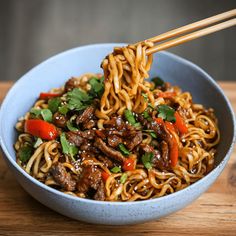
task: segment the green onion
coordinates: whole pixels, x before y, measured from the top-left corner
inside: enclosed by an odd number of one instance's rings
[[[74,154],[75,156],[78,152],[78,150],[76,146],[72,144],[71,144],[67,141],[65,133],[62,133],[60,136],[60,140],[62,147],[62,149],[63,153],[69,155],[73,160],[74,161],[75,161]]]
[[[129,155],[130,154],[129,149],[128,151],[123,143],[120,143],[119,146],[120,151],[125,155]]]
[[[145,101],[147,102],[148,100],[148,95],[144,93],[142,93],[142,97],[143,96]]]
[[[36,143],[35,141],[34,148],[35,148],[39,147],[43,142],[41,138],[37,138]]]
[[[78,131],[78,128],[74,127],[70,121],[68,120],[66,124],[68,129],[71,131]]]
[[[124,113],[125,117],[128,122],[132,125],[134,125],[136,122],[135,118],[132,112],[133,111],[131,111],[127,109],[124,111]]]
[[[145,153],[141,158],[143,164],[147,169],[151,169],[152,167],[152,162],[154,155],[152,152],[148,152],[150,153]]]
[[[18,153],[20,161],[25,162],[27,162],[29,160],[33,153],[33,148],[30,146],[29,145],[21,147]]]
[[[121,168],[117,166],[116,166],[112,168],[111,171],[111,172],[116,173],[121,172]]]
[[[154,132],[150,132],[151,137],[156,138],[157,138],[157,134]]]
[[[147,110],[146,109],[143,113],[143,117],[146,119],[147,119],[151,118]]]
[[[48,109],[42,109],[41,112],[41,114],[44,120],[48,122],[52,122],[52,112]]]
[[[57,112],[59,107],[61,103],[61,99],[58,97],[53,98],[49,99],[48,104],[48,109],[51,110],[52,114],[53,113]]]
[[[36,116],[37,118],[41,113],[41,109],[33,108],[31,108],[30,113]]]
[[[128,175],[125,173],[123,173],[120,179],[120,183],[123,184],[126,182]]]

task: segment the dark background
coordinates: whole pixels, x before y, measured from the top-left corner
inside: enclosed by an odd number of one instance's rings
[[[64,50],[82,45],[94,43],[115,42],[125,42],[130,43],[142,40],[169,30],[231,9],[236,8],[236,0],[118,0],[25,0],[4,0],[0,2],[0,80],[16,80],[22,75],[34,66],[47,58]],[[236,80],[236,26],[188,43],[169,50],[196,63],[204,69],[217,80]]]

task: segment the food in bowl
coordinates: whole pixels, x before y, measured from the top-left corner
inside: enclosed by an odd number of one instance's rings
[[[32,108],[16,125],[19,135],[15,144],[17,162],[26,172],[47,185],[69,194],[79,197],[105,201],[130,201],[150,199],[170,194],[188,186],[205,176],[213,168],[216,149],[220,136],[216,117],[212,108],[207,109],[202,105],[193,103],[191,94],[156,77],[150,81],[146,80],[152,61],[152,56],[145,57],[145,50],[152,45],[148,42],[121,48],[115,48],[114,52],[106,57],[102,64],[104,75],[98,74],[86,74],[76,78],[71,78],[60,88],[53,89],[49,92],[42,92]]]

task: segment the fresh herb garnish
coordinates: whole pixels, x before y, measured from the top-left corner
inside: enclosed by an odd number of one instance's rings
[[[155,155],[151,152],[147,153],[145,153],[145,154],[141,156],[143,157],[141,157],[143,165],[148,169],[151,169],[152,167],[152,161],[154,156]]]
[[[48,109],[51,110],[52,114],[53,113],[57,112],[59,107],[61,103],[61,99],[58,97],[53,98],[49,99],[48,104]]]
[[[117,166],[116,166],[112,168],[111,171],[113,173],[117,173],[121,172],[121,168]]]
[[[148,102],[148,95],[144,93],[142,93],[142,97],[143,96],[145,101]]]
[[[157,134],[154,132],[150,132],[151,137],[156,138],[157,138]]]
[[[133,114],[132,111],[131,111],[127,109],[124,111],[124,113],[125,117],[128,122],[132,125],[135,125],[137,123]]]
[[[151,80],[155,85],[155,87],[162,86],[164,85],[164,81],[159,77],[156,77]]]
[[[159,113],[158,116],[159,117],[163,119],[164,120],[170,121],[171,122],[175,122],[176,120],[175,115],[174,117],[175,110],[169,106],[167,105],[159,105],[157,109]]]
[[[48,109],[42,109],[41,112],[41,114],[44,120],[48,122],[52,122],[52,112]]]
[[[70,121],[69,120],[66,122],[67,128],[71,131],[78,131],[78,128],[74,127]]]
[[[61,114],[66,115],[69,110],[67,106],[65,105],[64,105],[60,107],[59,106],[58,110]]]
[[[63,153],[69,155],[73,160],[74,162],[75,160],[74,156],[78,153],[78,150],[76,146],[68,142],[68,139],[67,141],[65,133],[62,133],[60,136],[60,140],[62,147],[62,149]]]
[[[120,183],[123,184],[126,182],[128,175],[125,173],[123,173],[120,179]]]
[[[39,117],[39,116],[41,113],[41,109],[33,108],[31,108],[30,113],[34,115],[35,117]]]
[[[30,158],[32,156],[33,150],[32,146],[26,145],[22,147],[21,147],[18,154],[19,156],[20,161],[25,162],[27,162]]]
[[[68,102],[67,106],[69,110],[75,110],[79,111],[84,109],[91,104],[93,98],[87,93],[84,91],[78,88],[74,88],[73,90],[67,93],[67,102]]]
[[[34,148],[36,148],[40,146],[43,142],[41,138],[38,137],[34,145]]]
[[[91,78],[88,82],[91,86],[91,88],[89,92],[93,97],[98,97],[99,99],[102,95],[104,91],[104,77],[101,78],[101,79],[93,77],[94,78]]]
[[[119,146],[120,151],[125,155],[129,155],[130,154],[129,149],[128,151],[123,143],[120,143]]]

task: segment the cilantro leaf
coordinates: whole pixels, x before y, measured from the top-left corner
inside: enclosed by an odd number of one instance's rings
[[[89,91],[90,93],[93,97],[98,97],[99,99],[102,95],[104,91],[104,77],[101,78],[101,79],[93,77],[94,78],[91,78],[88,82],[91,86],[91,90]]]
[[[154,156],[155,155],[151,152],[147,153],[144,153],[146,154],[142,155],[141,159],[143,164],[147,169],[151,169],[152,167],[152,161]]]
[[[131,111],[127,109],[124,111],[124,113],[125,117],[128,122],[132,125],[134,125],[136,122],[135,118],[132,112],[133,111]]]
[[[65,132],[64,134],[63,132],[60,136],[60,140],[62,147],[62,149],[63,153],[69,155],[73,160],[74,162],[75,160],[74,156],[78,153],[78,150],[76,146],[72,144],[70,144],[66,138]]]
[[[60,107],[59,106],[58,110],[61,114],[66,115],[68,111],[68,109],[67,105],[64,105]]]
[[[155,87],[162,86],[164,85],[164,81],[159,77],[156,77],[151,80],[155,85]]]
[[[52,114],[53,113],[57,112],[59,107],[61,103],[61,99],[58,97],[53,98],[49,99],[48,104],[48,109],[51,110]]]
[[[127,149],[123,143],[120,143],[119,146],[120,151],[125,155],[129,155],[130,153],[128,149],[127,151]]]
[[[158,116],[159,117],[163,119],[164,120],[170,121],[171,122],[175,122],[176,120],[175,115],[174,117],[175,110],[169,106],[167,105],[159,105],[157,109],[159,113]]]
[[[19,156],[20,161],[25,162],[27,162],[29,160],[33,153],[33,148],[30,146],[29,145],[21,147],[18,154]]]
[[[89,94],[82,90],[78,88],[74,88],[73,90],[67,93],[67,102],[68,100],[67,108],[71,110],[77,110],[77,111],[85,109],[88,106],[92,103],[92,98]]]
[[[117,166],[113,167],[111,170],[111,172],[116,173],[117,173],[121,172],[121,168]]]

